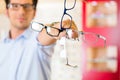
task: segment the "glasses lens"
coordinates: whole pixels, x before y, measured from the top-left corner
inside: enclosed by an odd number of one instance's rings
[[[98,38],[96,34],[92,33],[83,33],[83,38],[82,39],[88,44],[95,44],[98,40]]]
[[[45,27],[43,25],[35,22],[33,22],[31,27],[33,27],[31,28],[36,31],[40,31]]]
[[[60,31],[56,28],[52,27],[47,27],[46,29],[48,34],[52,36],[58,36],[59,32]]]
[[[26,10],[33,10],[34,9],[34,5],[30,4],[20,4],[16,3],[12,3],[8,5],[8,7],[14,10],[18,10],[21,6],[22,7]]]
[[[75,7],[76,0],[66,0],[66,1],[65,5],[66,9],[71,9]]]
[[[23,5],[24,9],[30,11],[28,10],[33,10],[34,9],[34,5],[30,4],[25,4]]]
[[[8,5],[8,7],[14,10],[17,10],[20,6],[21,5],[14,3],[12,3]]]
[[[72,22],[72,17],[70,15],[66,14],[65,14],[62,19],[61,26],[62,24],[62,28],[67,29],[71,28]],[[70,20],[70,22],[65,22],[67,23],[63,22],[66,20]]]

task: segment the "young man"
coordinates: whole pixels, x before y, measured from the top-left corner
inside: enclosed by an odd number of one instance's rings
[[[5,39],[4,37],[0,43],[0,80],[50,80],[50,67],[51,57],[53,53],[53,48],[57,38],[60,38],[61,36],[54,38],[50,36],[47,34],[45,29],[41,30],[43,31],[39,33],[33,31],[29,28],[30,24],[36,13],[36,10],[37,0],[5,0],[6,4],[6,13],[10,21],[10,28],[9,32],[6,36]],[[68,25],[65,23],[69,23],[69,20],[67,20],[63,22],[66,27]],[[59,24],[55,24],[54,28],[55,27],[59,28]]]

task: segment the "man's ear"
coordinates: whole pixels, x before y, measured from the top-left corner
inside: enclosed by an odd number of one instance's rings
[[[35,18],[36,14],[36,10],[34,11],[33,20]]]
[[[9,16],[8,9],[5,10],[5,14],[8,18]]]

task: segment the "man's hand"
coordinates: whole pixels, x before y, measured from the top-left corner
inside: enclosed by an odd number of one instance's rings
[[[49,45],[55,43],[57,39],[61,39],[59,38],[64,37],[66,36],[66,30],[64,30],[64,31],[60,33],[58,37],[53,37],[47,34],[45,29],[44,29],[39,33],[38,40],[42,45]],[[69,24],[71,24],[72,22],[71,29],[72,30],[77,30],[77,26],[75,25],[74,21],[66,20],[62,22],[63,29],[64,28],[65,28],[69,26]],[[52,27],[54,27],[60,29],[60,23],[58,22],[53,25],[52,23]],[[77,37],[75,36],[79,36],[73,32],[72,34],[72,38]],[[47,26],[51,26],[51,24],[47,24]]]
[[[68,30],[64,30],[64,31],[60,33],[58,37],[53,37],[56,39],[60,39],[61,37],[70,36],[72,37],[70,38],[75,38],[79,35],[74,31],[79,29],[76,27],[78,26],[76,26],[74,21],[71,21],[68,19],[62,22],[62,28],[68,28],[71,23],[71,26],[69,30],[69,32],[65,32]],[[55,22],[53,26],[51,27],[55,27],[59,29],[60,29],[60,23],[59,22]]]

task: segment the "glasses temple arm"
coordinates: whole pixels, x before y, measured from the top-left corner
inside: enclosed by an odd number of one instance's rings
[[[98,37],[104,40],[104,47],[106,47],[106,38],[104,36],[98,35]]]

